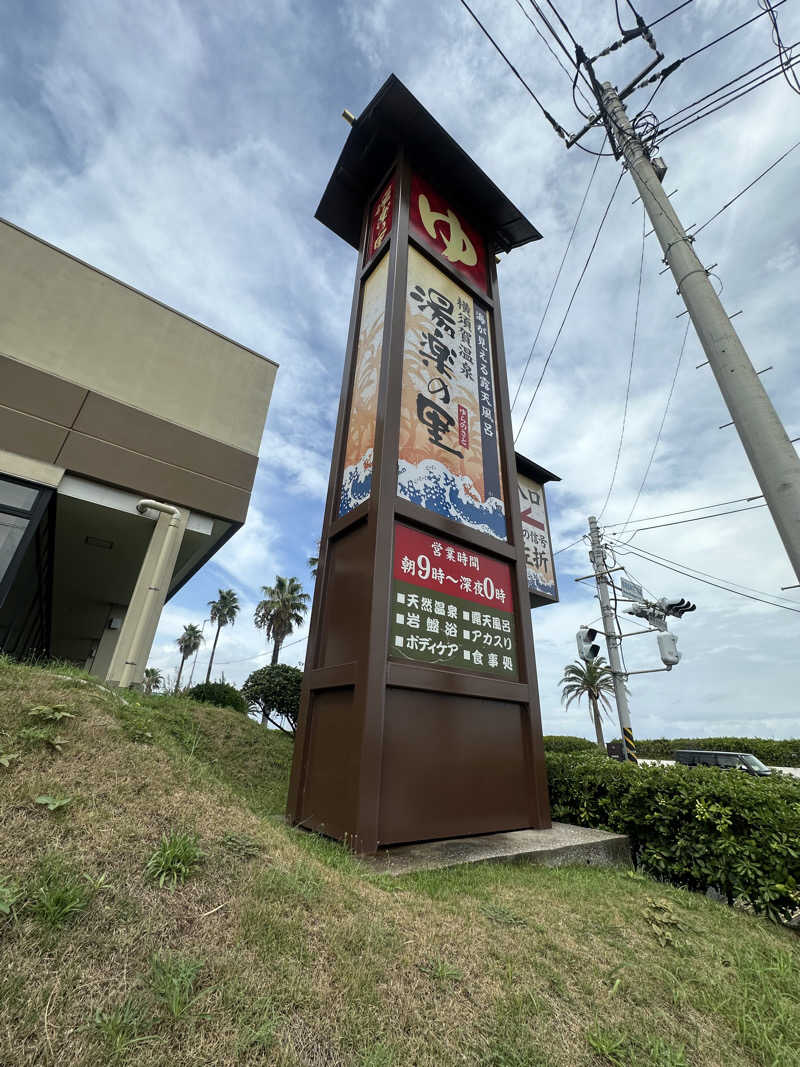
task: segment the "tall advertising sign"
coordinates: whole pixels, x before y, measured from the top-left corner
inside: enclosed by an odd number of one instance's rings
[[[325,515],[288,805],[289,820],[345,841],[358,852],[369,853],[396,843],[551,825],[528,604],[529,582],[510,419],[494,255],[539,237],[531,225],[393,75],[355,122],[316,215],[360,252]]]

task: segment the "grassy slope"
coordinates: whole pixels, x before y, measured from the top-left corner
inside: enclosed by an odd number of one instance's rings
[[[138,1064],[424,1065],[643,1064],[668,1065],[797,1064],[800,1045],[800,943],[794,934],[688,893],[620,871],[492,865],[388,879],[365,875],[339,847],[283,826],[280,817],[290,758],[289,743],[234,713],[173,699],[141,698],[127,707],[92,687],[0,661],[0,752],[22,753],[0,776],[0,873],[23,894],[12,919],[0,919],[0,1064]],[[196,831],[207,859],[186,884],[171,892],[145,880],[144,867],[163,833],[175,828]],[[76,890],[87,898],[87,907],[65,925],[49,926],[37,906],[42,886]],[[43,730],[67,739],[61,754],[42,738],[21,738],[31,706],[66,703],[76,718]],[[53,814],[33,802],[39,794],[73,798]]]

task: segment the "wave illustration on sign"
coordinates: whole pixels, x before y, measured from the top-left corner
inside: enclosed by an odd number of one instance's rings
[[[482,532],[503,540],[506,536],[506,522],[503,501],[495,497],[483,501],[469,476],[454,474],[439,461],[427,459],[415,464],[400,461],[398,468],[398,495],[413,503]]]
[[[383,335],[388,269],[388,254],[384,256],[364,285],[354,379],[338,513],[343,516],[368,499],[371,492],[377,396]]]

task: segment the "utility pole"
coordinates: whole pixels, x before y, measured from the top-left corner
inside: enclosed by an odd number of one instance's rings
[[[618,148],[624,157],[664,253],[664,261],[671,270],[740,438],[793,567],[800,582],[800,460],[767,394],[710,281],[708,273],[694,252],[691,238],[686,234],[628,117],[619,95],[609,82],[604,82],[600,104]]]
[[[608,590],[609,582],[607,567],[601,541],[596,516],[589,516],[590,541],[591,545],[589,556],[594,571],[609,659],[612,674],[623,744],[624,758],[638,764],[630,718],[627,691],[625,685],[626,674],[623,669],[620,652],[621,641],[616,632],[616,615],[611,604]]]

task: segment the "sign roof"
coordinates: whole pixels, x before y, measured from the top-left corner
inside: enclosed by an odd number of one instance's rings
[[[508,251],[542,237],[533,226],[410,92],[393,73],[354,123],[314,216],[352,246],[358,249],[363,211],[367,199],[391,166],[401,145],[406,147],[415,166],[431,182],[446,193],[453,185],[453,175],[458,175],[458,192],[475,223],[486,229],[491,251]]]

